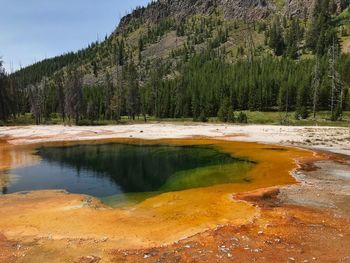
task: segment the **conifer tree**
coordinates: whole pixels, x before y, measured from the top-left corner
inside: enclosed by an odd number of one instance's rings
[[[291,24],[286,34],[286,54],[289,58],[294,59],[298,58],[298,53],[300,42],[302,38],[302,30],[300,26],[299,22],[297,18],[293,18],[291,22]]]
[[[339,119],[341,119],[343,110],[343,86],[340,79],[339,73],[337,72],[336,65],[337,53],[338,55],[337,46],[334,39],[333,44],[330,48],[328,52],[329,58],[329,76],[331,80],[331,93],[330,104],[331,116],[331,120],[335,121]]]
[[[283,55],[285,48],[285,44],[283,34],[283,29],[281,25],[279,17],[275,17],[275,18],[272,24],[269,34],[269,46],[273,49],[275,54],[278,56]]]
[[[2,63],[3,63],[0,59],[0,120],[3,120],[1,121],[6,122],[10,114],[10,106],[11,100],[9,95],[8,86],[8,78],[4,68],[3,69]]]
[[[127,65],[125,70],[126,92],[126,108],[128,115],[130,119],[135,120],[135,118],[140,112],[140,94],[139,89],[138,74],[135,66],[133,62],[131,64]]]

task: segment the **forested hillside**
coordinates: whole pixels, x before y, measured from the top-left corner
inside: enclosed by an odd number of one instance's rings
[[[9,75],[0,70],[0,118],[3,123],[14,121],[22,115],[30,112],[37,124],[48,122],[55,117],[67,122],[90,123],[100,120],[119,120],[123,115],[133,119],[141,117],[145,120],[151,116],[158,118],[190,118],[200,121],[207,121],[211,116],[225,122],[248,122],[245,111],[275,111],[284,112],[281,122],[287,122],[290,111],[297,120],[317,116],[318,111],[328,111],[329,121],[341,120],[343,111],[350,110],[350,14],[349,1],[317,0],[293,0],[289,1],[271,0],[193,0],[161,0],[150,3],[148,7],[140,7],[122,19],[116,30],[102,42],[96,42],[81,50],[42,61]]]

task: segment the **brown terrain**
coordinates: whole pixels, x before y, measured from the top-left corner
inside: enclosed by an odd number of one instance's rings
[[[107,207],[98,200],[88,196],[70,194],[63,191],[51,191],[29,192],[0,196],[0,262],[217,262],[350,262],[350,172],[348,156],[287,147],[244,142],[232,142],[223,140],[215,140],[206,138],[153,140],[148,143],[195,144],[213,144],[227,152],[257,161],[258,165],[248,174],[254,180],[248,184],[224,185],[165,194],[151,198],[137,205],[120,209]],[[26,146],[21,143],[13,144],[16,138],[8,137],[0,143],[0,163],[2,169],[12,166],[29,164],[35,160],[30,153],[39,144],[30,144]],[[49,136],[34,136],[33,141],[45,139],[44,144],[51,140]],[[123,139],[125,141],[134,143],[135,139]],[[29,137],[16,139],[30,141]],[[122,139],[107,139],[111,141],[119,141]],[[104,140],[93,143],[102,143],[108,141]],[[86,133],[86,138],[92,134]]]

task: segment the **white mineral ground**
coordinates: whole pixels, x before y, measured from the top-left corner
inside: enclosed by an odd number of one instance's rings
[[[133,125],[81,127],[71,126],[35,126],[13,127],[0,127],[0,137],[8,137],[10,143],[15,144],[26,144],[50,141],[81,140],[91,140],[117,138],[160,139],[175,138],[184,138],[196,136],[202,136],[209,137],[213,139],[221,139],[237,141],[254,142],[298,146],[306,147],[319,150],[323,150],[350,156],[350,128],[332,127],[313,127],[291,126],[253,125],[242,126],[236,125],[208,124],[195,124],[191,123],[185,124],[157,123],[155,124],[141,124]]]

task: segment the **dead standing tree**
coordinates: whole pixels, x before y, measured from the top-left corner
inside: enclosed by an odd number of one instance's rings
[[[110,100],[109,106],[109,110],[111,114],[112,119],[117,120],[115,121],[120,121],[122,112],[122,109],[124,105],[123,100],[124,88],[123,90],[124,85],[123,78],[123,67],[121,66],[117,66],[116,73],[117,84],[114,87],[113,94]]]
[[[331,96],[330,100],[331,116],[331,120],[334,121],[338,120],[342,118],[343,104],[343,99],[344,93],[342,85],[339,74],[337,71],[336,66],[336,61],[338,53],[338,49],[335,40],[335,38],[333,38],[332,46],[330,47],[328,52],[329,58],[329,77],[331,80]]]
[[[73,119],[75,120],[75,124],[78,125],[79,122],[82,105],[82,96],[83,98],[82,90],[82,84],[83,84],[81,72],[77,69],[68,72],[66,83],[66,86],[65,109],[66,114],[69,120],[70,123],[72,118]]]
[[[31,109],[31,111],[35,119],[35,121],[36,125],[40,125],[42,121],[43,111],[43,102],[44,98],[43,93],[42,86],[41,84],[39,85],[30,85],[28,88],[29,94],[29,98]]]
[[[313,99],[313,116],[315,122],[316,120],[317,107],[318,101],[319,91],[321,80],[320,67],[319,63],[319,59],[317,56],[316,61],[316,63],[314,69],[312,77],[312,81]]]

